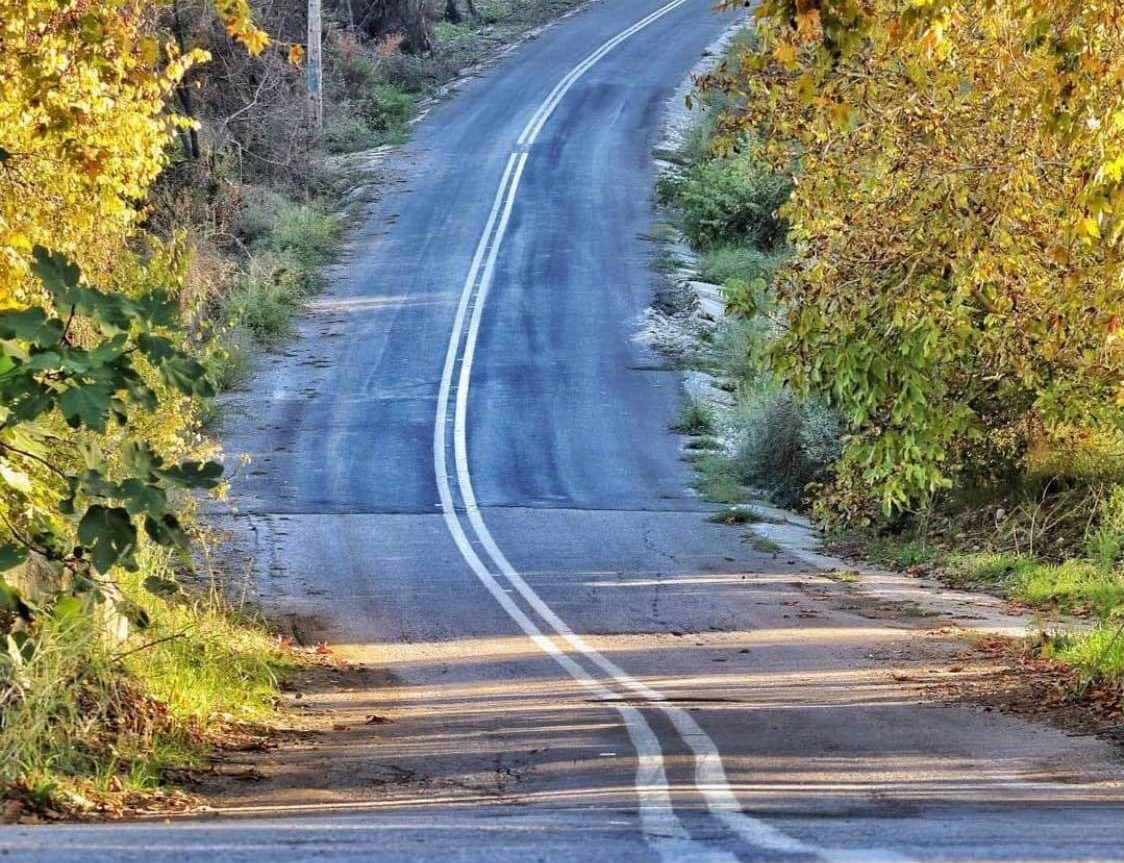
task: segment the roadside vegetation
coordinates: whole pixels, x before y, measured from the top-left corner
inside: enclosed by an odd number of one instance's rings
[[[979,8],[955,2],[914,6],[834,0],[812,7],[766,1],[755,14],[755,27],[700,84],[705,116],[659,189],[696,256],[699,279],[723,286],[729,315],[705,336],[692,363],[712,375],[721,398],[689,408],[713,414],[707,437],[721,445],[697,458],[700,493],[725,505],[761,498],[810,511],[835,539],[885,562],[937,571],[952,583],[993,591],[1036,610],[1089,616],[1093,628],[1050,637],[1038,649],[1075,667],[1083,680],[1120,679],[1124,665],[1124,369],[1119,251],[1124,239],[1124,126],[1110,119],[1121,113],[1121,95],[1097,85],[1119,71],[1124,49],[1102,6],[1069,2],[1049,6],[1014,0]]]
[[[324,2],[325,118],[319,129],[310,116],[302,66],[307,0],[0,1],[0,362],[0,753],[0,818],[112,815],[148,806],[188,806],[189,796],[167,788],[189,768],[204,766],[216,748],[246,741],[271,716],[279,684],[304,655],[274,637],[245,601],[253,587],[214,563],[213,538],[197,516],[199,494],[224,495],[220,447],[207,434],[219,392],[249,383],[253,351],[286,337],[302,304],[322,286],[323,268],[335,256],[351,206],[373,193],[379,177],[346,156],[402,141],[421,104],[465,65],[484,59],[500,42],[578,3],[574,0],[513,0],[507,3]]]

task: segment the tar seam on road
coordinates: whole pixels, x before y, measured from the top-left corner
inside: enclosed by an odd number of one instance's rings
[[[503,554],[482,517],[472,486],[467,450],[467,409],[475,350],[486,299],[531,146],[568,91],[594,65],[621,43],[689,0],[673,0],[604,43],[561,79],[526,124],[506,165],[496,196],[464,283],[449,342],[438,397],[434,437],[434,466],[443,515],[457,548],[476,576],[511,618],[543,651],[556,660],[574,679],[618,710],[638,755],[636,785],[642,834],[650,846],[665,860],[727,863],[736,857],[693,840],[673,809],[660,741],[639,710],[624,701],[621,694],[593,676],[552,639],[515,602],[482,559],[461,522],[454,500],[451,480],[455,480],[470,525],[485,553],[535,614],[564,641],[620,687],[642,696],[651,706],[662,711],[695,756],[694,784],[714,819],[752,846],[788,853],[813,855],[828,861],[867,860],[900,861],[905,858],[887,851],[826,849],[807,843],[744,813],[728,781],[717,746],[686,710],[666,700],[662,694],[633,678],[575,634],[533,590]],[[447,454],[450,399],[457,365],[460,361],[452,420],[455,475],[449,475]]]

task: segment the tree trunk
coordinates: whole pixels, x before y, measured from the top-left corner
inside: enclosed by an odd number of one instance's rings
[[[426,13],[425,0],[357,0],[356,5],[362,11],[358,19],[358,28],[371,40],[378,41],[392,34],[399,34],[404,37],[401,48],[405,53],[422,54],[430,52],[433,47],[431,28]]]
[[[458,24],[462,21],[462,17],[460,13],[455,0],[446,0],[445,13],[445,19],[454,24]]]
[[[179,101],[186,117],[192,121],[196,120],[190,85],[187,80],[181,80],[176,89]],[[186,53],[185,45],[186,41],[180,14],[180,5],[179,0],[173,0],[173,32],[181,55]],[[192,159],[197,159],[201,156],[197,129],[193,126],[183,134],[185,150]]]

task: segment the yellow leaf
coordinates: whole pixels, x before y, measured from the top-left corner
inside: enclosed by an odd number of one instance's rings
[[[779,41],[773,51],[774,59],[778,62],[787,67],[791,67],[795,65],[796,53],[794,46],[790,43],[786,41]]]
[[[1079,235],[1089,241],[1097,239],[1101,236],[1101,232],[1099,223],[1095,218],[1087,217],[1080,220],[1078,224],[1078,231]]]

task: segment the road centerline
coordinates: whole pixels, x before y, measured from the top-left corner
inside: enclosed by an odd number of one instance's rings
[[[673,0],[601,45],[559,81],[523,128],[505,169],[496,198],[467,275],[450,338],[438,399],[434,441],[434,467],[445,521],[458,548],[476,576],[524,632],[580,682],[605,697],[621,715],[638,757],[636,783],[644,839],[664,858],[717,861],[734,858],[693,841],[672,808],[660,741],[640,712],[623,701],[620,693],[594,677],[557,646],[515,602],[474,548],[477,543],[536,616],[579,655],[602,671],[615,685],[642,696],[651,706],[663,711],[695,757],[694,784],[714,819],[750,845],[786,853],[813,855],[825,860],[848,860],[858,853],[865,859],[900,860],[898,856],[881,851],[843,852],[823,849],[792,836],[743,812],[726,776],[718,747],[687,711],[666,701],[663,695],[627,674],[574,633],[525,581],[503,553],[484,520],[474,494],[467,452],[467,413],[475,351],[486,300],[530,149],[566,94],[582,76],[621,43],[689,0]],[[454,473],[450,476],[447,457],[450,397],[455,400],[452,418]],[[454,502],[454,482],[476,542],[466,532]]]

